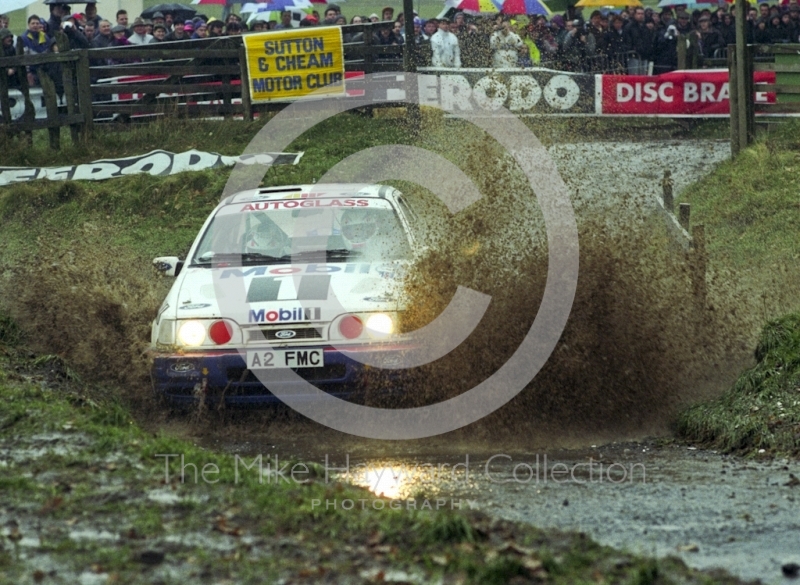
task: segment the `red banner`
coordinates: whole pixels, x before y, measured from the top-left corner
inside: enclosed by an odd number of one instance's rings
[[[729,116],[729,94],[728,71],[724,69],[714,70],[678,71],[656,76],[602,75],[598,93],[600,101],[598,113],[602,115],[662,115],[672,117],[694,117]],[[775,72],[754,72],[754,83],[775,83]],[[756,101],[760,103],[775,103],[775,93],[756,92]]]

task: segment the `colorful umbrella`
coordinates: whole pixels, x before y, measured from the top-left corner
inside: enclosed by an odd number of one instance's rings
[[[256,3],[250,2],[243,5],[240,11],[242,13],[259,14],[263,16],[268,12],[307,8],[311,6],[310,0],[269,0],[269,1]],[[266,19],[270,18],[265,16]]]
[[[579,0],[575,6],[578,7],[597,7],[597,8],[609,6],[617,7],[636,6],[643,6],[640,0]]]
[[[552,14],[549,8],[540,0],[505,0],[502,6],[501,12],[504,14],[517,15],[525,14],[528,15],[542,15],[549,16]]]
[[[688,11],[698,9],[709,8],[708,4],[716,5],[718,0],[695,0],[691,2],[682,2],[674,0],[662,0],[657,4],[658,8],[681,6],[685,6]],[[705,4],[705,6],[700,6],[700,4]]]
[[[453,1],[447,0],[446,5],[471,14],[487,13],[492,14],[499,12],[500,8],[498,5],[494,4],[492,0],[457,0]]]

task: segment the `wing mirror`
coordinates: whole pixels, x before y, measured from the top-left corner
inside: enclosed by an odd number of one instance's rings
[[[165,257],[158,257],[153,260],[153,266],[157,272],[164,276],[177,276],[180,272],[185,262],[177,257],[171,256],[167,256]]]

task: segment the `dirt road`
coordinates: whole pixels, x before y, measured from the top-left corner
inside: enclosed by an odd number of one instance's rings
[[[483,445],[466,442],[449,445],[441,438],[412,445],[368,443],[335,432],[253,437],[247,442],[210,440],[210,444],[233,453],[276,455],[282,460],[298,456],[328,467],[334,477],[345,479],[388,497],[457,500],[498,518],[530,523],[538,527],[584,532],[599,543],[649,556],[680,556],[688,566],[704,569],[721,568],[741,578],[775,584],[797,582],[782,575],[782,565],[800,562],[800,479],[800,463],[784,461],[753,461],[677,445],[650,442],[617,443],[574,450],[514,450],[508,445]]]

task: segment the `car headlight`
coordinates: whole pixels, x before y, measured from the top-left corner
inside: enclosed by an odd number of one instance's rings
[[[378,339],[382,339],[391,335],[395,329],[394,322],[391,316],[385,313],[374,313],[367,318],[365,326],[370,337]]]
[[[182,323],[179,328],[177,337],[181,345],[188,346],[200,346],[204,342],[206,335],[206,330],[204,325],[198,321],[190,320]]]

